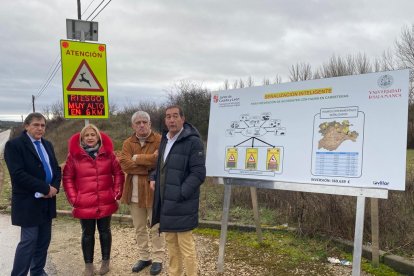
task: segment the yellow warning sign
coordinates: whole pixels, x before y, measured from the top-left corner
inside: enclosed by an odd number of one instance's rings
[[[237,167],[238,153],[238,152],[237,148],[228,148],[226,154],[226,168],[233,169]]]
[[[258,153],[258,149],[256,148],[249,148],[247,149],[246,150],[246,161],[245,163],[246,169],[251,170],[256,170],[257,168]]]
[[[89,43],[66,40],[61,40],[60,43],[61,52],[64,111],[65,118],[76,118],[80,119],[95,118],[108,118],[109,114],[107,77],[106,48],[106,44]]]
[[[268,150],[267,148],[266,168],[267,170],[274,171],[279,171],[280,165],[280,149],[276,148],[269,148]]]

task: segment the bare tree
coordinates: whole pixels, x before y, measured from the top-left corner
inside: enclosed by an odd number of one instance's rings
[[[270,85],[270,79],[265,77],[264,76],[262,83],[265,87],[265,85]]]
[[[396,50],[396,54],[400,62],[401,67],[406,68],[414,68],[414,23],[410,28],[406,26],[402,29],[400,40],[395,41]]]
[[[412,70],[414,70],[414,23],[411,28],[407,26],[403,27],[401,33],[400,40],[397,40],[395,44],[396,48],[396,55],[398,59],[399,68],[411,68],[410,77],[410,104],[414,104],[414,89],[413,76],[414,74]]]
[[[374,63],[374,70],[375,72],[384,71],[388,71],[397,69],[398,67],[397,61],[394,54],[389,50],[383,52],[381,58],[376,59]]]
[[[246,86],[249,87],[253,87],[254,85],[254,81],[252,77],[250,76],[249,76],[246,82]]]
[[[366,55],[367,54],[364,54],[360,53],[356,55],[354,59],[355,69],[357,74],[363,74],[367,73],[372,72],[372,69],[371,64]]]
[[[319,79],[323,78],[321,75],[321,74],[320,70],[317,70],[313,75],[313,79]]]
[[[238,88],[238,80],[235,80],[233,83],[233,87],[231,88],[236,89]]]
[[[354,58],[350,55],[345,58],[341,58],[340,56],[336,57],[338,56],[333,55],[328,62],[323,64],[319,70],[318,75],[322,78],[327,78],[339,76],[351,75],[356,73],[356,69]]]
[[[278,74],[277,73],[273,81],[273,84],[277,84],[282,83],[282,79],[280,75]]]
[[[63,103],[62,101],[58,101],[51,105],[50,109],[52,117],[51,119],[63,118],[64,116],[64,112]]]
[[[223,90],[227,90],[230,89],[230,85],[228,80],[227,78],[224,82],[224,85]]]
[[[312,79],[312,73],[311,66],[310,64],[302,63],[297,63],[296,65],[292,65],[290,69],[289,70],[290,75],[289,77],[292,82],[297,81],[302,81]]]
[[[118,107],[116,103],[111,103],[113,104],[109,104],[109,115],[114,116],[112,115],[116,115],[118,111]]]
[[[44,106],[42,109],[42,113],[48,121],[49,120],[51,119],[51,107],[48,105]]]
[[[193,83],[195,82],[182,81],[171,88],[168,95],[168,104],[180,105],[183,109],[186,119],[195,126],[199,131],[203,139],[207,139],[210,108],[211,95],[208,89],[204,88],[201,84]]]
[[[245,86],[245,85],[242,79],[240,77],[238,87],[240,88],[244,88]]]

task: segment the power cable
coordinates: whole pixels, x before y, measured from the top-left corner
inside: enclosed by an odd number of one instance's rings
[[[105,6],[91,19],[93,20],[101,13],[112,0],[109,0]]]
[[[81,18],[86,12],[95,0],[92,0],[84,11],[81,15]]]
[[[86,20],[90,20],[89,19],[95,12],[105,1],[106,0],[102,0],[100,3],[93,11],[87,18]]]
[[[55,58],[48,70],[48,71],[46,75],[47,77],[43,84],[39,87],[35,97],[36,98],[40,97],[40,95],[44,92],[49,82],[50,84],[51,79],[50,79],[52,75],[56,74],[57,73],[53,73],[56,69],[56,65],[55,64],[57,61],[59,57],[59,53]],[[32,103],[30,103],[27,108],[28,110],[32,108]],[[55,68],[52,70],[53,66]],[[60,63],[60,58],[59,61],[58,63]]]
[[[37,93],[35,94],[38,95],[42,93],[40,92],[44,89],[45,83],[47,83],[50,78],[50,76],[54,73],[50,73],[55,70],[56,66],[56,63],[59,57],[59,54],[58,54],[49,68],[48,73],[45,75],[48,76],[45,81],[39,88]],[[54,66],[55,68],[52,71],[52,69]],[[38,97],[37,95],[36,97]]]
[[[58,62],[53,70],[53,71],[49,78],[43,86],[41,90],[38,93],[35,98],[39,98],[43,93],[49,85],[50,83],[53,79],[60,68],[61,66],[61,60],[58,61],[60,62]]]
[[[59,61],[55,66],[52,72],[45,82],[38,91],[37,95],[35,97],[36,99],[40,97],[44,92],[50,84],[51,82],[54,78],[56,74],[61,67],[61,61],[59,58]],[[95,19],[108,5],[112,0],[109,0],[99,11],[91,20],[91,21]],[[102,0],[101,2],[95,9],[87,18],[86,20],[88,20],[103,3],[106,0]],[[50,67],[49,66],[48,74],[59,56],[59,53]],[[84,12],[85,13],[86,11],[91,5],[95,0],[93,0],[88,6]]]

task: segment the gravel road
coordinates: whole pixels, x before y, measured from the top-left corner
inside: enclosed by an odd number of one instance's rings
[[[239,259],[239,260],[229,257],[232,260],[225,263],[225,273],[221,274],[217,273],[216,268],[219,240],[215,238],[200,235],[196,235],[197,251],[199,262],[200,275],[235,275],[240,276],[249,275],[333,275],[337,276],[344,275],[351,275],[351,268],[316,261],[314,267],[296,267],[285,273],[265,270],[255,262],[249,262],[248,258]],[[84,266],[80,246],[80,237],[81,233],[80,226],[77,220],[65,218],[59,218],[54,221],[53,230],[53,236],[49,251],[48,271],[50,275],[81,275]],[[119,225],[115,223],[112,227],[113,240],[111,262],[111,271],[106,275],[149,275],[149,268],[137,274],[131,272],[132,265],[136,262],[138,257],[134,237],[134,231],[132,227]],[[98,268],[100,264],[100,251],[98,235],[96,235],[95,262]],[[252,255],[259,259],[267,256],[256,256],[253,248]],[[168,275],[164,269],[161,275]],[[325,271],[323,274],[314,271]],[[229,251],[225,254],[231,254]]]

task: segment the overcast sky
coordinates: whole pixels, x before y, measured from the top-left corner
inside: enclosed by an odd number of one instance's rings
[[[395,40],[399,38],[402,28],[413,24],[414,0],[385,1],[381,0],[284,0],[263,1],[259,0],[189,0],[185,1],[127,0],[113,0],[95,19],[99,24],[99,42],[107,44],[107,54],[109,102],[120,107],[141,101],[164,101],[168,90],[176,83],[183,80],[194,81],[213,91],[218,90],[227,78],[231,84],[235,80],[252,76],[258,86],[264,77],[272,79],[279,74],[283,81],[288,81],[289,67],[299,62],[309,63],[315,69],[335,54],[342,56],[364,53],[370,58],[380,57],[382,52],[394,47]],[[14,0],[2,5],[0,11],[0,120],[12,119],[17,120],[31,111],[31,95],[37,95],[60,58],[59,39],[66,39],[66,18],[77,19],[77,0]],[[59,70],[51,83],[36,100],[36,111],[42,111],[44,107],[62,100],[61,70]],[[81,0],[82,12],[91,4],[82,17],[84,21],[102,0]]]

